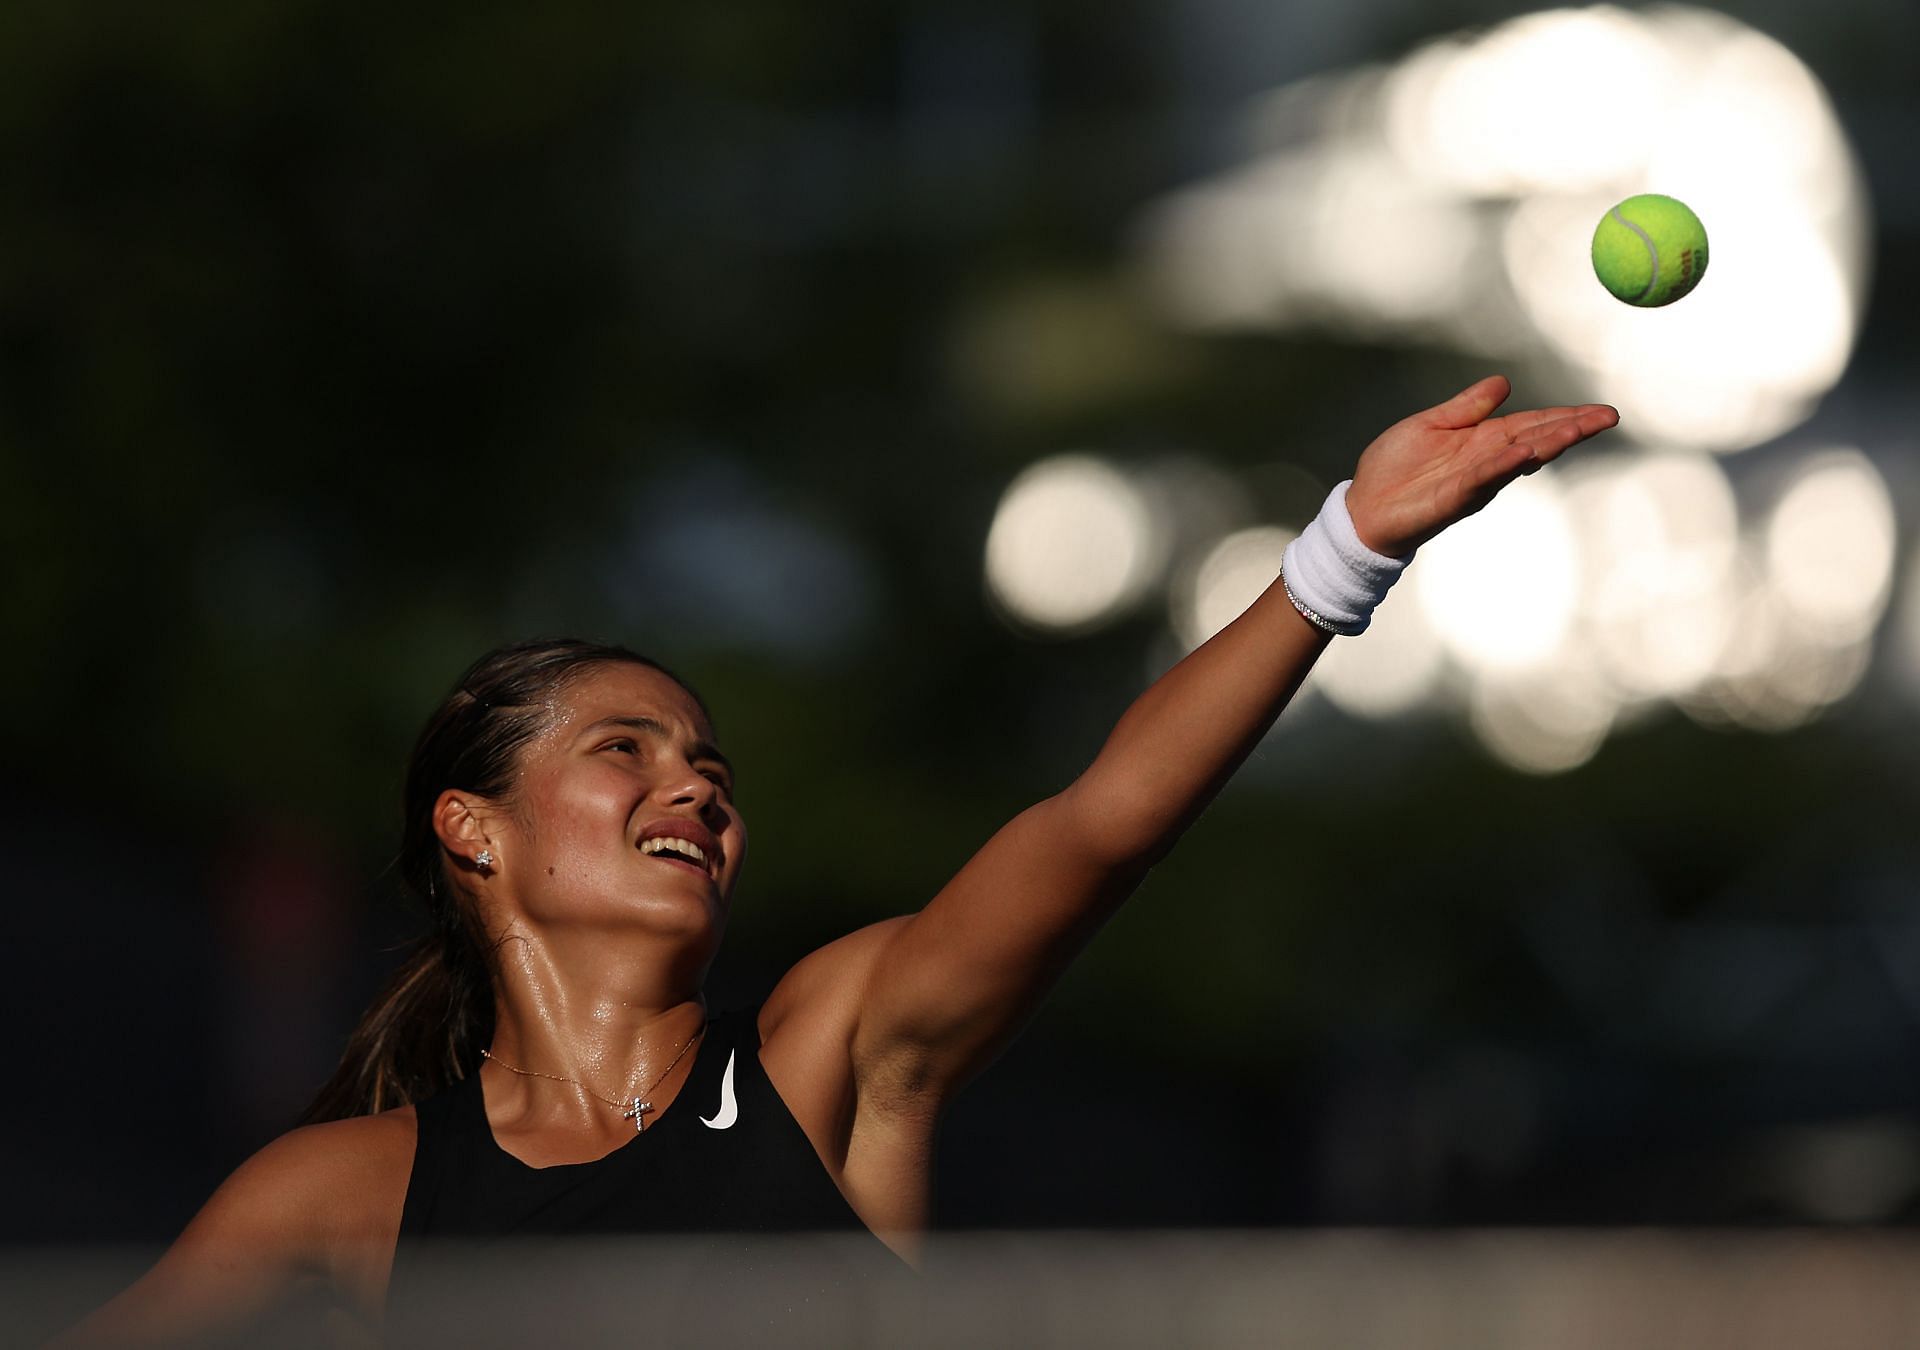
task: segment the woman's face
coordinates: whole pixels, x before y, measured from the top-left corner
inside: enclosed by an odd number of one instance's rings
[[[554,723],[524,749],[515,792],[497,854],[520,907],[531,921],[621,921],[643,918],[653,927],[719,932],[747,847],[744,823],[732,800],[732,772],[697,701],[675,681],[655,669],[625,663],[599,667],[572,682],[556,701]]]

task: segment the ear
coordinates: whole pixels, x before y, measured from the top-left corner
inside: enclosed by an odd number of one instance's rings
[[[483,797],[451,789],[443,792],[436,801],[432,815],[435,832],[444,847],[457,857],[471,862],[478,853],[493,844],[488,826],[495,811]]]

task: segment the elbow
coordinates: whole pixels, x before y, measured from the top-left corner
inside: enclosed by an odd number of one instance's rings
[[[1141,875],[1164,859],[1178,841],[1184,824],[1166,803],[1145,792],[1104,790],[1083,780],[1060,794],[1066,830],[1077,854],[1118,875]]]

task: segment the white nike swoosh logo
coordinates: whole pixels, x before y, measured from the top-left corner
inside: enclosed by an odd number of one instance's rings
[[[713,1118],[701,1117],[702,1123],[712,1129],[728,1129],[735,1124],[738,1114],[737,1102],[734,1089],[734,1052],[730,1052],[723,1076],[720,1107]]]

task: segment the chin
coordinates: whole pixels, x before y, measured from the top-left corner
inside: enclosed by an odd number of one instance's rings
[[[617,908],[619,912],[614,922],[644,928],[655,933],[687,936],[708,935],[716,942],[724,928],[728,910],[727,897],[712,893],[703,896],[689,889],[653,893],[632,898]]]

